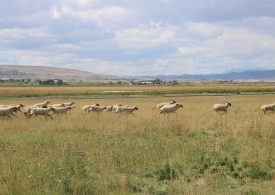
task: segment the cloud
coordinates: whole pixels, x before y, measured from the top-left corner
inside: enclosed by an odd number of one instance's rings
[[[115,32],[115,40],[116,42],[120,47],[132,49],[139,48],[153,47],[158,45],[167,43],[168,42],[174,38],[175,34],[172,29],[167,29],[163,27],[161,27],[157,24],[153,24],[149,25],[140,25],[136,27],[127,29],[123,29]]]
[[[236,68],[247,69],[253,66],[264,68],[275,68],[275,36],[275,0],[244,0],[240,1],[212,0],[156,0],[148,1],[142,0],[138,1],[110,0],[51,0],[45,1],[29,0],[0,1],[0,64],[23,64],[64,67],[68,67],[90,71],[98,73],[125,75],[175,74],[188,73],[205,73],[222,72],[229,68]]]

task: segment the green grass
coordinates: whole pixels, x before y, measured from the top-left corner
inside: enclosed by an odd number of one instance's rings
[[[168,102],[170,98],[159,97],[119,99],[101,99],[100,105],[112,105],[118,103],[139,106],[136,117],[119,116],[108,113],[85,115],[80,108],[84,105],[99,101],[94,99],[75,99],[77,107],[65,116],[53,116],[54,120],[47,120],[42,117],[33,118],[27,121],[19,112],[17,118],[10,120],[0,118],[0,194],[203,194],[275,194],[275,129],[274,114],[262,115],[258,107],[266,102],[273,102],[274,95],[256,95],[254,96],[202,97],[175,97],[176,101],[183,104],[184,108],[178,111],[178,115],[172,116],[157,116],[152,108],[157,102]],[[233,104],[226,115],[219,115],[210,110],[213,103],[224,102],[228,100]],[[19,102],[25,105],[31,105],[42,100],[26,99],[4,99],[1,104],[15,104]],[[52,103],[60,103],[62,99],[50,99]]]
[[[69,133],[61,129],[57,129],[46,132],[23,132],[13,131],[2,133],[0,140],[0,151],[1,155],[0,168],[1,193],[29,194],[33,192],[40,194],[48,193],[53,194],[93,194],[115,192],[135,193],[136,192],[158,194],[184,194],[197,185],[201,188],[199,192],[204,193],[210,191],[214,194],[231,193],[248,193],[246,189],[260,182],[272,182],[274,174],[275,160],[274,149],[270,151],[270,158],[260,158],[255,154],[260,154],[262,150],[271,146],[259,139],[255,141],[248,138],[241,141],[221,134],[210,134],[204,131],[196,133],[180,132],[175,132],[171,129],[164,129],[158,132],[150,131],[116,133],[90,129],[81,129]],[[275,190],[275,185],[264,188],[255,189],[255,193],[268,194],[270,189]],[[257,147],[254,155],[248,156],[243,156],[241,150]],[[180,180],[183,186],[177,185]]]

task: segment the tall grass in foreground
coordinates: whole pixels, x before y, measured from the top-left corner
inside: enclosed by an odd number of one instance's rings
[[[0,193],[21,194],[128,194],[136,193],[149,194],[275,194],[274,176],[275,170],[275,127],[274,114],[261,114],[259,106],[265,103],[274,102],[274,97],[270,95],[257,96],[199,97],[172,98],[184,105],[183,109],[178,111],[178,115],[164,116],[158,116],[152,107],[159,102],[171,100],[167,98],[113,99],[90,100],[86,99],[74,100],[77,104],[77,108],[64,116],[55,116],[53,121],[39,117],[28,120],[19,114],[14,120],[0,119]],[[84,104],[99,103],[103,105],[110,105],[118,103],[138,106],[139,110],[136,117],[115,115],[108,113],[85,115],[80,109]],[[211,110],[212,103],[229,101],[233,104],[227,115],[218,115]],[[2,100],[1,104],[23,103],[28,106],[40,100]],[[54,104],[62,100],[58,99],[51,99]]]

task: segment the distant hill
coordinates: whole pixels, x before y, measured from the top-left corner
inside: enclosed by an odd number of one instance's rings
[[[60,79],[64,81],[81,81],[79,80],[86,81],[101,81],[116,80],[120,78],[115,76],[97,74],[91,73],[87,71],[83,71],[71,69],[61,68],[50,67],[38,66],[31,66],[11,65],[0,65],[0,79],[33,79],[31,80],[39,79],[43,80],[52,79]]]
[[[158,78],[164,80],[212,80],[241,80],[239,81],[254,80],[275,81],[275,70],[249,70],[245,71],[237,72],[232,72],[220,74],[195,75],[188,74],[174,75],[158,75],[150,78]]]

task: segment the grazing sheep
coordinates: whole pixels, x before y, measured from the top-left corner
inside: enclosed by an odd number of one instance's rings
[[[158,110],[164,106],[165,105],[170,104],[174,104],[177,102],[173,100],[170,102],[160,103],[155,106],[154,108]]]
[[[51,107],[47,108],[37,107],[30,110],[32,111],[26,116],[29,118],[32,116],[35,116],[42,115],[46,117],[44,118],[48,117],[52,119],[53,121],[53,118],[51,116],[54,111],[54,108]]]
[[[34,106],[39,107],[47,108],[47,107],[50,102],[51,101],[47,100],[44,102],[35,104]]]
[[[108,108],[105,107],[107,106],[91,106],[88,110],[87,112],[89,113],[92,112],[100,113]]]
[[[265,112],[268,111],[274,112],[275,110],[274,111],[275,107],[275,103],[271,104],[262,105],[260,108],[263,112],[263,113],[267,113]]]
[[[176,103],[172,104],[167,104],[161,107],[159,110],[160,113],[158,114],[165,114],[172,113],[176,113],[177,109],[182,108],[183,108],[183,105]]]
[[[95,106],[100,106],[97,102],[96,104],[90,105],[86,105],[82,107],[82,109],[85,113],[89,111],[87,110],[91,109],[89,108]]]
[[[54,114],[66,114],[68,110],[70,110],[76,107],[72,106],[67,106],[65,107],[52,107],[53,109]]]
[[[227,113],[227,110],[230,105],[231,107],[231,103],[227,102],[224,104],[214,104],[212,108],[212,109],[218,113],[223,112],[223,113]]]
[[[11,118],[11,117],[15,115],[12,113],[16,112],[16,108],[14,107],[7,107],[5,108],[0,108],[0,116],[3,117]]]
[[[134,106],[130,106],[126,105],[128,106],[119,106],[117,110],[114,111],[114,113],[120,113],[133,114],[134,111],[139,109],[137,108],[139,107]]]

